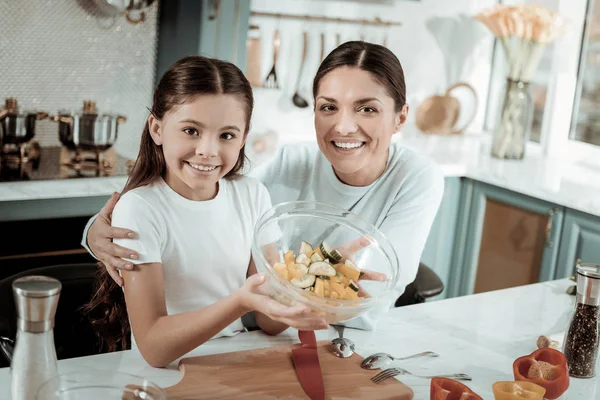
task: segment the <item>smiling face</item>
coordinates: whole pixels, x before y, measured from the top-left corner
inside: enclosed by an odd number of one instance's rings
[[[351,186],[366,186],[375,181],[385,170],[392,135],[397,132],[405,121],[408,111],[408,106],[404,105],[399,113],[395,111],[396,106],[394,100],[380,83],[374,79],[372,74],[359,68],[343,66],[335,69],[325,75],[320,82],[315,99],[315,128],[320,149],[332,165],[336,174],[341,181]]]
[[[246,113],[243,102],[237,97],[233,95],[215,94],[217,95],[200,95],[180,106],[175,107],[160,120],[151,115],[148,121],[152,138],[157,145],[161,146],[167,166],[165,180],[170,187],[183,197],[193,200],[208,200],[217,195],[217,182],[233,169],[237,162],[241,148],[245,145]]]

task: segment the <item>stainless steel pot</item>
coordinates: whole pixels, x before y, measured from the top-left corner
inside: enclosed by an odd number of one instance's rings
[[[16,98],[6,98],[4,109],[0,110],[0,141],[3,145],[8,144],[19,144],[30,141],[35,135],[36,121],[47,118],[48,112],[24,111],[20,111],[18,105]]]
[[[74,150],[105,150],[111,147],[117,139],[118,125],[127,121],[125,116],[110,114],[97,114],[95,102],[86,100],[80,113],[70,113],[62,111],[57,115],[50,118],[59,123],[58,133],[61,143],[68,148]]]

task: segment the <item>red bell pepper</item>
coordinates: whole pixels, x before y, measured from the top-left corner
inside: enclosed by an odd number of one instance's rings
[[[546,389],[545,398],[552,400],[561,396],[567,389],[570,383],[567,360],[563,353],[557,350],[550,348],[541,348],[528,355],[516,359],[513,364],[514,377],[515,381],[529,381],[539,385]]]
[[[476,394],[467,386],[455,380],[441,377],[436,377],[431,380],[430,389],[430,400],[484,400],[480,396]]]

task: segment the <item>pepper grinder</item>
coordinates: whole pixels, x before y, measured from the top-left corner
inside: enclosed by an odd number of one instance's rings
[[[583,264],[578,260],[576,265],[577,277],[577,286],[576,307],[571,319],[565,338],[563,352],[567,359],[570,376],[577,378],[591,378],[595,376],[598,356],[600,337],[600,265],[592,264]]]
[[[57,360],[53,332],[55,316],[61,289],[61,282],[53,278],[42,276],[27,276],[15,280],[12,285],[17,314],[17,334],[11,367],[11,390],[12,400],[31,400],[35,399],[38,388],[45,381],[57,375]]]

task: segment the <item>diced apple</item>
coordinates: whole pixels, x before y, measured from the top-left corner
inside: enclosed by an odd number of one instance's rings
[[[309,266],[311,262],[310,258],[305,254],[303,253],[301,253],[295,260],[297,264],[302,264],[306,266]]]
[[[314,252],[313,247],[308,243],[303,241],[301,244],[300,251],[300,253],[306,255],[308,258]]]
[[[295,264],[291,275],[289,275],[291,279],[300,278],[307,274],[308,270],[308,267],[302,264]]]

